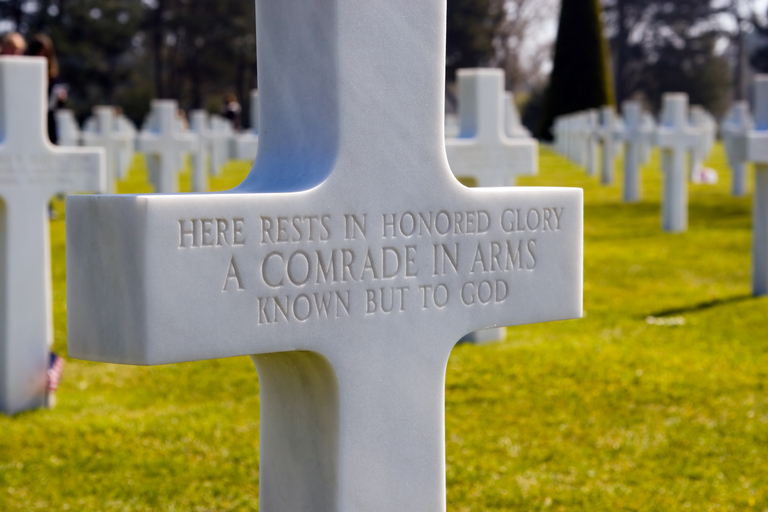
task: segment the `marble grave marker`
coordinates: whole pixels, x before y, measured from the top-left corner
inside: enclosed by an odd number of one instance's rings
[[[582,308],[583,194],[579,188],[465,188],[453,176],[446,157],[442,128],[446,13],[445,0],[366,2],[347,0],[257,0],[256,7],[261,113],[259,152],[250,175],[232,192],[203,194],[155,194],[67,198],[69,351],[73,357],[131,364],[158,364],[251,354],[257,368],[260,388],[260,511],[361,511],[438,512],[446,509],[444,407],[445,369],[452,348],[461,335],[480,328],[581,317]],[[312,80],[307,80],[307,63],[312,63]],[[108,234],[112,244],[100,242]]]
[[[150,172],[150,179],[157,193],[164,193],[177,192],[179,188],[178,172],[183,166],[182,156],[187,153],[193,153],[197,145],[197,138],[194,134],[182,131],[177,117],[178,105],[175,100],[153,100],[151,106],[151,114],[146,124],[147,128],[138,135],[138,149],[154,160],[153,164],[148,165]]]
[[[446,149],[451,168],[456,176],[467,177],[474,177],[479,187],[494,187],[514,185],[516,176],[523,175],[535,175],[538,170],[538,147],[535,139],[516,138],[511,140],[506,134],[504,123],[505,113],[503,84],[504,74],[503,70],[485,68],[459,69],[457,73],[458,87],[460,134],[458,138],[446,140]]]
[[[723,124],[722,136],[728,160],[732,173],[732,194],[737,197],[747,196],[747,166],[746,141],[749,134],[754,128],[754,122],[750,113],[748,103],[744,101],[736,101]]]
[[[688,96],[683,93],[664,93],[662,101],[662,109],[660,122],[655,134],[656,144],[662,151],[663,188],[662,209],[662,227],[665,232],[683,232],[687,230],[688,222],[688,174],[686,170],[686,158],[699,142],[699,132],[688,125]]]
[[[753,294],[757,296],[768,295],[768,75],[757,75],[754,81],[754,113],[755,129],[751,131],[747,139],[747,159],[755,164],[755,179],[753,197],[753,232],[752,245],[753,251],[752,272]]]
[[[252,89],[250,96],[250,122],[251,126],[249,130],[237,136],[235,140],[235,158],[241,160],[254,160],[258,151],[258,89]]]
[[[614,171],[614,160],[616,152],[616,117],[612,106],[603,106],[600,110],[600,123],[596,130],[597,137],[601,144],[602,165],[601,168],[601,184],[605,185],[609,185],[613,183]]]
[[[79,128],[73,111],[68,109],[57,109],[54,114],[56,121],[56,132],[58,140],[57,146],[74,147],[80,145],[81,136],[81,132]]]
[[[49,348],[53,341],[52,293],[48,205],[51,195],[79,191],[104,191],[106,186],[105,156],[103,149],[58,147],[49,142],[47,132],[47,93],[46,64],[42,57],[0,57],[0,411],[9,414],[44,406],[46,401]]]
[[[114,106],[96,106],[93,110],[93,117],[92,130],[85,130],[82,134],[83,145],[93,147],[103,147],[106,153],[107,173],[107,188],[110,193],[115,193],[118,178],[126,173],[119,168],[128,159],[120,153],[133,154],[134,138],[132,134],[117,130],[117,119]]]
[[[651,133],[644,123],[640,102],[628,100],[622,104],[624,127],[622,135],[625,146],[623,201],[628,202],[635,202],[641,199],[641,177],[640,168],[642,157],[642,151],[645,140],[651,138]]]

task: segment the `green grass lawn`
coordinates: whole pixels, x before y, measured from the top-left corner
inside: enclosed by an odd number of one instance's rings
[[[609,511],[626,510],[767,511],[768,498],[768,299],[750,296],[751,200],[730,197],[730,176],[719,144],[707,163],[721,174],[716,186],[693,185],[690,190],[690,230],[684,234],[664,234],[660,228],[661,175],[657,156],[644,170],[642,203],[622,204],[619,172],[615,186],[602,187],[579,167],[542,148],[540,176],[521,179],[520,185],[575,186],[585,189],[585,319],[509,328],[507,342],[480,346],[460,345],[454,349],[447,371],[446,414],[447,498],[450,511]],[[56,408],[0,418],[0,510],[211,511],[258,510],[259,400],[257,374],[247,357],[145,368],[68,360]],[[52,223],[56,351],[66,353],[64,225],[60,219]],[[231,188],[248,172],[247,162],[233,162],[211,184],[216,190]],[[140,158],[126,181],[118,186],[121,192],[149,191]],[[189,175],[183,175],[182,190],[189,190]]]

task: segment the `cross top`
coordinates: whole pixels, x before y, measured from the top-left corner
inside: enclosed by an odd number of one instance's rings
[[[642,111],[639,103],[632,101],[625,101],[622,105],[622,109],[625,125],[625,135],[641,133],[643,125]]]
[[[479,69],[462,69],[457,72],[459,95],[459,137],[446,142],[445,148],[453,173],[459,176],[474,176],[481,187],[513,185],[515,176],[535,174],[538,166],[536,144],[530,139],[508,138],[504,123],[507,109],[504,104],[505,96],[503,88],[504,72],[499,69],[481,68]]]
[[[662,109],[659,126],[657,128],[657,145],[677,151],[686,151],[696,146],[698,142],[699,130],[691,127],[688,122],[688,96],[683,93],[664,93],[662,101]]]
[[[503,88],[503,71],[499,69],[462,69],[457,72],[459,91],[459,106],[460,138],[475,138],[480,141],[499,141],[504,133],[502,116],[505,112],[504,104],[499,101],[505,99]]]
[[[442,127],[446,5],[444,1],[285,0],[256,2],[260,80],[260,149],[250,175],[229,193],[68,198],[68,323],[71,355],[88,359],[135,364],[155,364],[251,354],[259,373],[261,399],[260,510],[338,510],[445,511],[445,478],[443,412],[445,367],[453,345],[464,334],[482,328],[581,316],[582,193],[580,189],[466,189],[453,178],[446,158]],[[99,242],[110,232],[110,245]]]

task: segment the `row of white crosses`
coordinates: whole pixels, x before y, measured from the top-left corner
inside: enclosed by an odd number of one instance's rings
[[[519,187],[466,188],[451,173],[443,134],[446,4],[444,0],[337,1],[330,10],[325,2],[301,0],[256,0],[261,107],[258,155],[251,172],[239,187],[227,193],[67,197],[68,346],[72,357],[129,364],[156,364],[250,355],[260,375],[260,511],[328,510],[406,512],[446,510],[444,401],[446,364],[456,341],[468,331],[582,316],[583,193],[580,189]],[[307,63],[312,63],[312,79],[307,81]]]
[[[51,144],[47,135],[47,92],[45,59],[36,57],[0,57],[0,411],[7,414],[45,406],[49,397],[47,390],[47,375],[50,347],[53,342],[52,289],[48,205],[52,195],[69,192],[107,192],[105,152],[99,148],[80,148],[58,147]]]
[[[98,106],[94,108],[94,115],[87,120],[81,132],[72,111],[63,109],[56,112],[58,144],[62,146],[103,146],[107,154],[109,190],[114,193],[118,178],[124,179],[135,149],[147,153],[150,178],[156,192],[174,192],[178,190],[178,172],[182,168],[185,155],[193,155],[193,191],[200,192],[208,190],[208,175],[219,174],[225,163],[232,158],[250,160],[255,159],[258,141],[255,128],[242,134],[236,134],[227,120],[220,116],[210,116],[203,110],[190,111],[190,131],[178,116],[178,104],[173,100],[154,100],[141,132],[137,133],[132,123],[123,115],[117,115],[114,107]],[[251,124],[256,127],[257,117],[257,95],[255,90],[251,98]]]
[[[634,101],[626,101],[622,106],[623,119],[615,113],[611,106],[603,106],[600,110],[592,109],[558,117],[555,121],[553,130],[556,136],[555,147],[557,151],[585,168],[588,175],[596,175],[598,167],[598,154],[602,154],[599,163],[601,184],[608,185],[613,183],[615,158],[621,149],[625,150],[624,169],[624,200],[630,202],[639,200],[640,195],[639,182],[639,167],[649,159],[655,123],[649,114],[643,114],[639,103]]]

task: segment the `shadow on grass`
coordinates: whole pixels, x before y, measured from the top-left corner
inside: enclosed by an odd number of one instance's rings
[[[732,304],[746,301],[748,300],[755,299],[754,295],[748,294],[716,299],[680,308],[669,309],[650,313],[641,317],[643,319],[648,316],[659,317],[664,317],[696,312],[710,309],[719,306]]]

